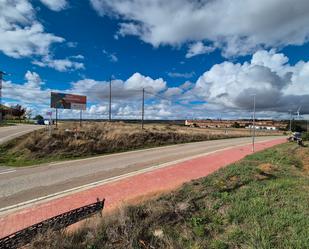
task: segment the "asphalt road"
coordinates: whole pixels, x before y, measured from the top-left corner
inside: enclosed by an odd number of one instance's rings
[[[0,127],[0,144],[1,144],[10,140],[14,138],[18,137],[35,130],[37,129],[41,129],[42,127],[43,126],[35,125],[16,125],[12,126],[8,126]]]
[[[11,169],[7,169],[4,171],[0,171],[0,208],[14,205],[37,198],[57,193],[98,181],[141,170],[149,170],[153,167],[164,164],[172,164],[177,161],[181,161],[187,160],[191,157],[196,157],[208,153],[224,149],[247,144],[251,142],[251,138],[236,138],[232,139],[217,140],[175,145],[142,150],[115,154],[86,159],[61,162],[32,167]],[[260,137],[256,138],[256,142],[269,141],[280,137]]]

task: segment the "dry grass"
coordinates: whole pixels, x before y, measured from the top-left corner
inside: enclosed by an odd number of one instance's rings
[[[178,190],[135,206],[122,207],[113,214],[106,214],[94,224],[89,223],[70,233],[63,231],[41,235],[30,244],[31,249],[47,248],[52,249],[80,249],[84,248],[95,249],[149,249],[156,248],[185,249],[201,249],[208,248],[213,249],[266,248],[293,248],[298,249],[309,248],[309,219],[308,196],[309,177],[302,174],[304,160],[299,157],[299,153],[308,153],[308,148],[299,148],[292,144],[285,144],[252,155],[237,163],[224,168],[209,176],[186,184]],[[260,175],[264,177],[256,177]]]
[[[131,124],[120,122],[115,122],[111,123],[107,122],[87,122],[80,128],[78,123],[65,123],[59,126],[59,129],[53,131],[52,136],[49,136],[48,131],[44,130],[35,131],[0,147],[0,164],[4,164],[14,166],[22,166],[57,160],[85,157],[101,154],[112,153],[144,148],[174,144],[226,138],[249,136],[251,132],[247,129],[206,129],[192,128],[181,126],[165,124],[146,124],[144,130],[141,129],[139,124]],[[273,135],[278,133],[268,132],[261,132],[257,135]]]

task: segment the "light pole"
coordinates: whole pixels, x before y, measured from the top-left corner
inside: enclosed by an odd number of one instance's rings
[[[252,152],[255,152],[255,128],[256,130],[255,123],[255,113],[256,109],[255,111],[256,107],[256,94],[251,95],[253,96],[253,127],[252,142]]]
[[[289,110],[290,114],[290,117],[289,128],[290,133],[292,130],[292,110]]]

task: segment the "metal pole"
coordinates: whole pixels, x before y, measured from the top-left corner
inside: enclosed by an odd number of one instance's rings
[[[52,119],[52,114],[51,112],[49,119],[49,136],[51,136],[52,132],[52,124],[53,126]]]
[[[80,127],[82,127],[82,110],[80,110]]]
[[[290,126],[289,129],[291,133],[292,130],[292,112],[290,109]]]
[[[56,108],[56,128],[58,125],[58,108]]]
[[[144,128],[144,106],[145,94],[145,90],[143,87],[142,92],[142,112],[141,127],[143,131]]]
[[[2,84],[4,72],[0,71],[0,121],[1,123],[3,119],[3,115],[2,110],[3,110],[2,105]]]
[[[253,128],[252,143],[252,152],[255,152],[255,128],[256,130],[255,123],[255,113],[256,99],[256,95],[253,95]]]
[[[112,110],[111,101],[112,96],[111,89],[112,80],[110,77],[109,88],[109,120],[111,123],[111,108]]]

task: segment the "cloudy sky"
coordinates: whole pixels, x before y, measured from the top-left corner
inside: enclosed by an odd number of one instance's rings
[[[252,95],[256,94],[258,118],[287,118],[289,109],[295,112],[301,106],[301,114],[309,114],[309,0],[137,0],[0,0],[0,70],[7,72],[3,85],[3,103],[10,105],[19,103],[32,109],[35,114],[39,113],[44,115],[49,109],[51,91],[85,94],[88,98],[87,111],[83,114],[87,118],[106,118],[108,109],[109,80],[112,79],[113,99],[113,116],[119,118],[140,118],[142,88],[146,89],[146,118],[153,119],[197,118],[250,118],[252,109]],[[79,117],[78,111],[66,110],[60,113],[62,118],[69,117]]]

